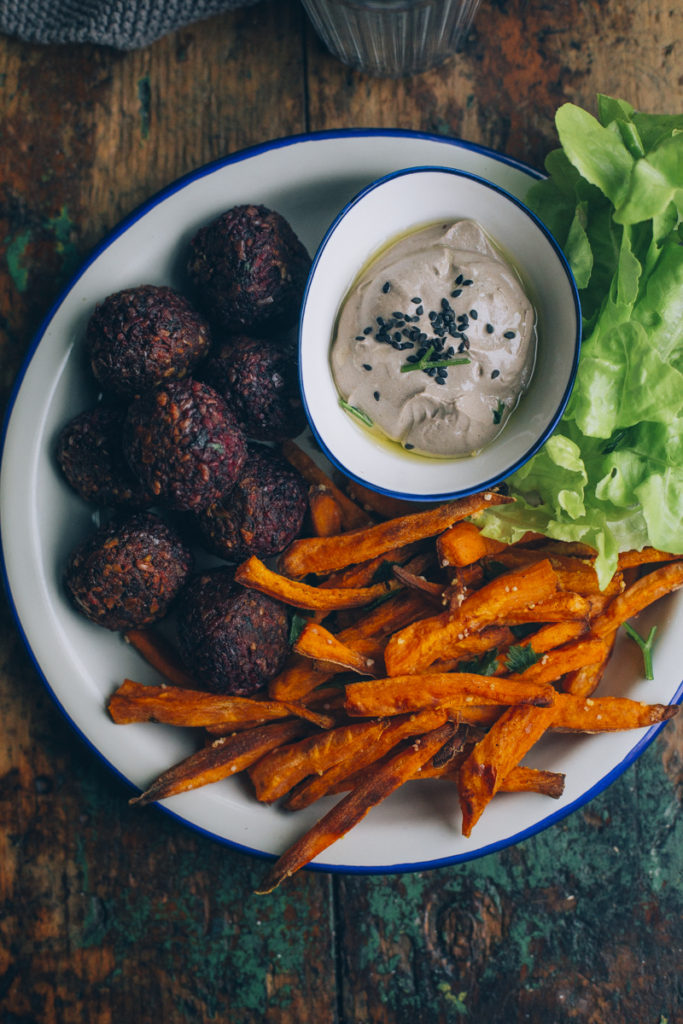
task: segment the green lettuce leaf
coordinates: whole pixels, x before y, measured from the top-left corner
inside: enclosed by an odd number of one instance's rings
[[[679,554],[683,549],[683,116],[640,114],[627,101],[598,96],[598,118],[571,104],[562,105],[555,118],[562,149],[552,151],[546,161],[548,178],[533,185],[526,200],[562,246],[575,276],[582,306],[584,338],[575,388],[558,428],[542,449],[507,481],[516,503],[495,508],[477,518],[486,534],[512,543],[531,529],[555,539],[586,542],[598,550],[596,568],[603,587],[615,570],[619,551],[651,545]]]

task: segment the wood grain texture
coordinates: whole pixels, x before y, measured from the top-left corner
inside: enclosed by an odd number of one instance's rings
[[[385,877],[300,874],[269,898],[252,895],[266,865],[192,831],[153,808],[128,808],[128,792],[65,722],[43,686],[3,600],[0,616],[0,1024],[109,1024],[113,1022],[327,1024],[498,1024],[503,1022],[681,1024],[683,720],[670,724],[643,757],[605,793],[555,827],[510,849],[455,868]],[[3,159],[0,169],[0,387],[4,404],[35,330],[67,279],[101,237],[145,198],[202,163],[271,138],[308,130],[368,126],[409,128],[472,139],[538,166],[555,142],[553,112],[566,99],[593,109],[597,91],[620,95],[645,110],[681,110],[681,11],[671,0],[569,0],[561,4],[498,0],[483,4],[465,51],[440,69],[394,83],[348,70],[323,51],[295,0],[267,0],[256,7],[189,26],[140,51],[124,54],[88,46],[45,48],[0,38],[0,93]]]

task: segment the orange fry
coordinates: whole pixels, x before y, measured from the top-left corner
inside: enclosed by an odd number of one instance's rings
[[[161,775],[142,793],[128,802],[132,804],[142,805],[197,788],[233,775],[243,770],[274,748],[299,738],[307,728],[301,720],[273,723],[220,738],[196,752]]]
[[[256,700],[251,698],[217,694],[174,687],[145,685],[126,679],[110,697],[108,709],[114,722],[118,724],[128,724],[136,722],[153,722],[179,726],[202,727],[213,725],[228,725],[235,729],[249,727],[291,716],[293,706],[274,701]],[[310,719],[310,710],[303,709],[306,717]]]
[[[356,504],[339,488],[335,484],[310,456],[306,453],[292,440],[284,440],[281,446],[282,453],[285,458],[301,475],[310,484],[324,487],[336,500],[341,511],[344,529],[350,530],[369,525],[374,521],[367,513]]]
[[[563,795],[565,783],[565,774],[518,765],[506,776],[499,787],[498,792],[534,792],[557,799]],[[457,782],[460,765],[464,759],[464,755],[454,761],[439,767],[435,767],[429,763],[423,766],[415,779],[442,778]]]
[[[458,789],[462,814],[462,832],[468,837],[489,802],[498,790],[506,777],[553,722],[555,707],[512,707],[503,713],[473,749],[461,766],[458,779]]]
[[[625,698],[615,697],[583,697],[559,692],[556,696],[555,711],[552,728],[563,731],[595,733],[645,728],[671,719],[679,712],[678,705],[649,704]]]
[[[342,513],[339,503],[329,490],[320,485],[310,487],[308,498],[310,515],[314,536],[332,536],[342,532]]]
[[[589,697],[597,688],[602,678],[614,646],[616,640],[617,630],[603,637],[605,648],[602,658],[597,662],[568,672],[562,681],[562,688],[564,692],[572,694],[578,697]]]
[[[423,670],[438,659],[450,658],[452,649],[470,632],[492,624],[507,624],[511,618],[513,624],[521,612],[555,592],[557,588],[557,578],[549,562],[545,560],[498,577],[467,597],[456,611],[449,611],[406,627],[391,638],[385,650],[385,665],[390,676]]]
[[[420,512],[390,520],[379,524],[330,538],[311,538],[293,541],[280,557],[280,567],[283,572],[294,578],[305,576],[309,573],[323,574],[360,562],[366,561],[395,547],[404,545],[441,533],[455,522],[483,509],[513,500],[493,492],[483,492]]]
[[[430,507],[430,503],[404,500],[379,493],[365,487],[356,481],[346,480],[345,485],[346,491],[357,504],[384,519],[390,519],[424,510]]]
[[[373,674],[374,660],[343,643],[328,630],[316,623],[309,623],[304,628],[292,647],[296,652],[308,658],[325,662],[329,662],[362,674]]]
[[[680,554],[673,554],[651,547],[646,547],[638,551],[632,550],[620,553],[618,557],[618,569],[622,570],[633,567],[661,562],[665,562],[677,560],[681,558]]]
[[[326,794],[352,788],[352,785],[342,786],[342,782],[351,776],[363,771],[370,765],[376,763],[404,739],[430,731],[445,723],[448,717],[448,711],[437,709],[395,718],[372,744],[361,744],[359,749],[350,750],[349,756],[330,768],[321,775],[314,775],[305,779],[293,789],[285,803],[287,810],[299,810],[311,804]]]
[[[674,591],[683,585],[683,560],[667,564],[640,578],[612,601],[601,615],[593,621],[591,629],[594,634],[601,637],[607,636],[629,619],[660,598]]]
[[[348,714],[354,716],[389,716],[429,708],[444,706],[455,708],[461,705],[481,705],[492,704],[503,705],[532,704],[538,706],[552,705],[555,695],[553,688],[542,683],[520,681],[516,679],[455,672],[405,675],[348,684],[346,688],[346,709]]]
[[[384,722],[360,722],[352,725],[340,726],[327,732],[317,734],[294,744],[279,749],[252,766],[249,773],[258,801],[271,803],[283,796],[295,785],[308,775],[322,772],[347,757],[350,749],[360,749],[367,744],[372,744],[387,726]]]
[[[463,521],[455,525],[440,535],[437,539],[437,553],[439,565],[443,567],[451,566],[460,568],[471,565],[486,557],[496,554],[506,549],[508,545],[493,539],[485,537],[474,523],[467,521]]]
[[[151,629],[130,629],[125,635],[125,640],[131,644],[151,666],[158,670],[170,684],[191,689],[196,687],[196,680],[190,675],[182,664],[179,656],[171,644],[157,632]]]
[[[511,673],[505,677],[508,681],[513,680],[520,682],[551,683],[561,678],[566,672],[597,664],[604,658],[609,649],[603,641],[597,638],[588,638],[573,641],[544,653],[540,659],[520,673]]]
[[[538,623],[549,623],[573,620],[586,622],[590,619],[593,609],[593,598],[565,591],[560,591],[544,599],[530,603],[527,607],[519,607],[501,615],[500,621],[508,626]]]
[[[447,723],[432,732],[422,736],[394,755],[387,763],[369,768],[366,779],[355,789],[340,801],[317,824],[282,855],[268,873],[263,885],[256,891],[261,894],[270,892],[353,828],[370,810],[408,780],[420,766],[437,752],[453,732],[453,724]]]
[[[311,610],[323,610],[328,611],[363,606],[383,597],[391,590],[399,586],[398,581],[390,581],[361,588],[336,588],[324,589],[293,580],[274,572],[255,556],[251,556],[236,569],[234,579],[239,583],[295,607]],[[325,541],[332,538],[319,538]]]

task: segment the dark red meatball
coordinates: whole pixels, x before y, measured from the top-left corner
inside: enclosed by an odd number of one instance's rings
[[[211,384],[225,397],[237,416],[247,435],[255,439],[273,441],[297,436],[307,425],[299,388],[297,349],[294,343],[284,338],[258,339],[240,335],[224,342],[203,366],[202,377]]]
[[[117,506],[143,509],[153,503],[155,497],[140,484],[131,471],[123,455],[121,437],[126,408],[99,405],[79,414],[62,429],[58,438],[56,454],[58,463],[68,483],[84,500],[102,506]]]
[[[245,589],[234,582],[231,569],[213,569],[196,577],[188,585],[178,605],[177,628],[179,648],[188,667],[213,692],[246,695],[254,693],[281,670],[288,652],[288,614],[284,605],[256,591]]]
[[[170,605],[185,584],[192,567],[192,556],[177,534],[157,516],[151,513],[139,513],[123,521],[113,522],[91,534],[69,557],[64,578],[66,589],[76,608],[90,620],[110,630],[125,630],[157,621],[166,615]]]
[[[199,513],[198,521],[206,546],[214,553],[229,560],[255,555],[263,558],[280,552],[300,533],[307,507],[308,485],[301,476],[284,460],[268,449],[250,446],[245,466],[235,486],[225,498]]]
[[[197,303],[207,316],[218,325],[231,333],[245,332],[260,335],[286,330],[297,321],[311,261],[305,248],[288,223],[280,214],[261,205],[242,205],[229,210],[198,231],[191,241],[188,262],[188,273],[196,294]]]
[[[206,356],[210,345],[210,331],[206,322],[184,296],[165,286],[142,285],[112,294],[97,306],[87,326],[86,339],[93,374],[104,390],[118,395],[132,396],[163,382],[187,377],[198,361]]]
[[[162,505],[171,509],[198,511],[217,501],[233,486],[241,471],[246,458],[246,442],[234,416],[221,396],[207,384],[191,379],[169,383],[133,400],[129,407],[124,425],[123,442],[124,453],[133,472],[143,485],[149,488]]]

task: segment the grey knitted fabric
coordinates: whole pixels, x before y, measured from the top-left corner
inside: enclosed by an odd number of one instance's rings
[[[259,0],[0,0],[0,32],[31,42],[44,43],[91,43],[110,46],[122,50],[130,50],[145,46],[171,31],[218,13],[253,4]]]

